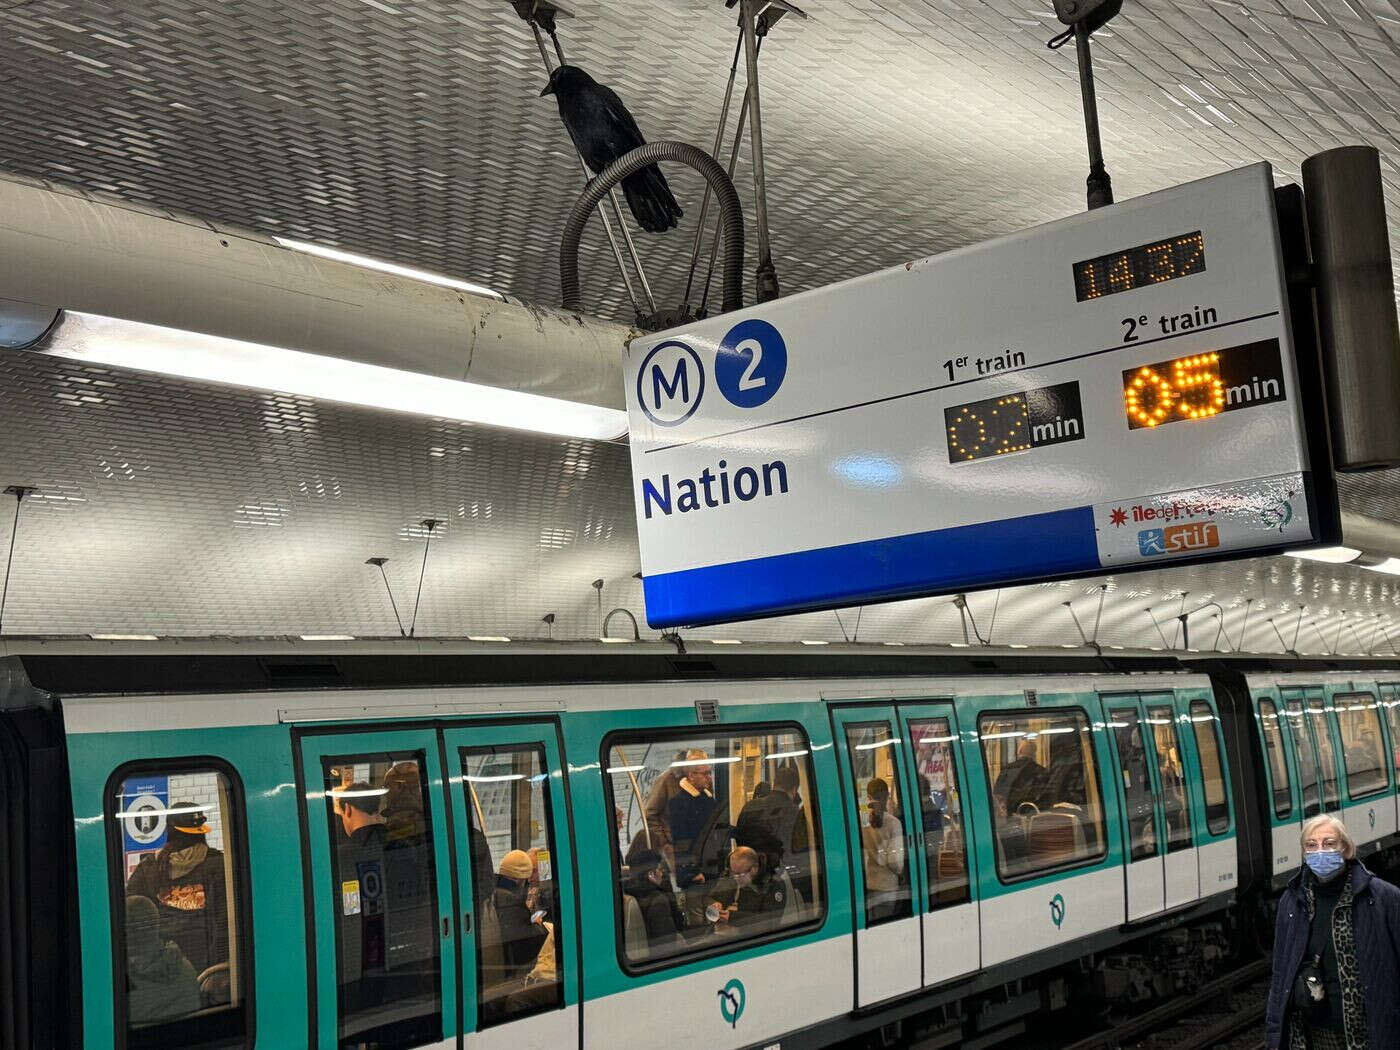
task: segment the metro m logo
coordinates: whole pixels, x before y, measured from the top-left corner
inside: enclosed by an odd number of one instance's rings
[[[684,422],[698,409],[705,389],[705,371],[699,355],[686,344],[675,341],[666,341],[653,348],[643,361],[637,375],[636,390],[637,403],[648,418],[658,426],[671,427]]]

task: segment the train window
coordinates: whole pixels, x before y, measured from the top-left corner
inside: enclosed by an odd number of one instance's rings
[[[478,917],[476,944],[480,1026],[484,1027],[563,1005],[561,958],[563,930],[553,861],[555,832],[547,787],[551,773],[541,745],[520,745],[462,749],[461,756],[469,824],[470,854]]]
[[[1382,703],[1386,714],[1390,737],[1392,759],[1397,781],[1397,789],[1400,789],[1400,699],[1394,692],[1382,694]]]
[[[966,841],[960,785],[956,765],[956,737],[946,717],[911,721],[910,730],[915,758],[915,771],[929,885],[929,909],[967,902],[970,898]]]
[[[1186,780],[1183,771],[1176,723],[1171,706],[1149,706],[1147,723],[1154,745],[1161,783],[1163,806],[1167,827],[1167,851],[1171,852],[1192,847],[1192,838],[1187,800]]]
[[[847,726],[846,735],[852,774],[853,803],[860,817],[860,841],[867,927],[885,921],[912,916],[912,899],[900,787],[895,748],[900,742],[891,735],[887,722]]]
[[[1138,715],[1136,711],[1128,709],[1118,709],[1111,712],[1109,725],[1114,735],[1130,835],[1130,860],[1135,861],[1158,855],[1154,797]]]
[[[1209,704],[1202,700],[1193,700],[1190,705],[1190,717],[1201,765],[1207,821],[1207,827],[1211,834],[1221,834],[1228,829],[1230,821],[1224,774],[1218,735],[1218,721]]]
[[[423,751],[379,752],[324,758],[322,770],[330,831],[338,997],[338,1046],[411,1047],[441,1039],[441,958],[437,928],[436,863]]]
[[[983,714],[978,723],[985,767],[993,799],[998,873],[1004,881],[1102,858],[1106,853],[1102,799],[1087,715],[1080,709],[992,712]]]
[[[1289,700],[1286,706],[1286,717],[1298,763],[1303,803],[1303,814],[1305,819],[1321,812],[1321,797],[1318,784],[1316,754],[1305,724],[1302,706],[1299,701]]]
[[[1258,702],[1259,717],[1264,739],[1273,799],[1273,810],[1276,817],[1285,818],[1292,813],[1292,801],[1282,731],[1276,706],[1271,699],[1260,698]]]
[[[605,742],[603,756],[609,808],[617,820],[619,873],[616,895],[623,962],[628,969],[696,954],[719,952],[757,937],[810,925],[824,914],[822,854],[808,741],[797,727],[694,730],[619,737]]]
[[[1311,729],[1316,741],[1322,790],[1323,806],[1329,811],[1336,811],[1340,805],[1337,765],[1334,743],[1327,717],[1325,702],[1319,697],[1308,697],[1306,705]]]
[[[246,867],[240,787],[231,769],[155,763],[121,769],[108,788],[109,841],[113,843],[115,945],[118,950],[118,1032],[124,1031],[127,1048],[186,1047],[208,1044],[241,1045],[248,1037],[251,945],[248,937]]]
[[[1377,700],[1370,693],[1358,692],[1336,695],[1334,701],[1346,769],[1349,795],[1353,800],[1385,790],[1389,786],[1385,762],[1383,739]]]

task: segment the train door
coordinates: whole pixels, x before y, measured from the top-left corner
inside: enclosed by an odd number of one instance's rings
[[[1177,701],[1187,706],[1186,718],[1179,724],[1190,729],[1188,747],[1192,762],[1185,767],[1185,779],[1195,787],[1191,801],[1196,840],[1196,854],[1201,896],[1233,890],[1237,887],[1238,860],[1232,792],[1230,787],[1218,715],[1213,697],[1207,692],[1195,695],[1188,694]]]
[[[1387,755],[1393,769],[1393,777],[1397,788],[1396,807],[1397,829],[1400,829],[1400,697],[1394,684],[1382,684],[1381,689],[1381,709],[1384,717],[1389,738]]]
[[[907,703],[899,705],[899,728],[909,775],[906,788],[915,817],[913,853],[919,859],[921,895],[915,897],[915,910],[921,914],[923,963],[922,982],[926,988],[980,969],[980,941],[977,904],[973,898],[970,862],[974,855],[970,839],[972,822],[967,812],[956,715],[951,702]]]
[[[1283,698],[1285,703],[1284,716],[1297,765],[1298,782],[1300,787],[1303,820],[1318,814],[1322,809],[1322,797],[1319,782],[1317,752],[1309,729],[1301,698],[1289,695],[1290,691],[1284,691]]]
[[[1307,688],[1305,695],[1306,722],[1314,741],[1317,758],[1323,808],[1328,814],[1341,818],[1342,814],[1338,754],[1335,736],[1328,717],[1327,705],[1321,688]]]
[[[1396,829],[1390,766],[1386,753],[1382,711],[1373,683],[1327,686],[1327,722],[1337,741],[1337,757],[1343,776],[1342,807],[1347,825],[1357,847],[1368,846],[1394,835]]]
[[[844,783],[853,893],[856,967],[856,1005],[862,1007],[920,989],[922,952],[920,924],[912,902],[923,897],[915,886],[910,854],[916,817],[909,807],[905,763],[893,705],[855,705],[832,708],[834,734]]]
[[[368,1045],[385,1049],[458,1046],[458,996],[452,829],[445,801],[438,733],[421,729],[304,736],[300,743],[311,878],[314,937],[309,970],[315,983],[314,1045],[322,1050]]]
[[[1277,702],[1271,696],[1258,696],[1255,701],[1268,781],[1271,823],[1271,853],[1274,876],[1284,875],[1297,867],[1302,859],[1294,860],[1293,855],[1298,848],[1302,806],[1300,797],[1295,793],[1294,786],[1298,782],[1297,767],[1290,735],[1285,728],[1286,717],[1280,713]]]
[[[1198,900],[1201,894],[1196,838],[1192,828],[1189,780],[1184,773],[1180,735],[1173,693],[1143,694],[1142,704],[1146,711],[1145,733],[1149,741],[1149,761],[1154,763],[1164,837],[1164,908],[1172,909]]]
[[[446,729],[444,739],[453,823],[458,830],[457,883],[464,934],[462,948],[463,1027],[467,1050],[520,1046],[577,1047],[579,1036],[575,885],[560,750],[553,722],[483,725]]]
[[[1143,727],[1146,717],[1141,703],[1135,695],[1130,697],[1105,697],[1104,702],[1118,776],[1116,793],[1123,818],[1122,829],[1127,860],[1125,867],[1125,921],[1132,922],[1160,912],[1165,908],[1165,875],[1161,800],[1150,765]]]

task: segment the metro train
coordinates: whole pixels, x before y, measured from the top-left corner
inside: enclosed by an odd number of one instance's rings
[[[663,1039],[721,1048],[823,1046],[857,1038],[885,1044],[992,1046],[1070,1004],[1150,998],[1192,985],[1268,934],[1272,896],[1299,865],[1299,823],[1313,812],[1342,813],[1364,856],[1383,866],[1396,859],[1400,744],[1400,660],[1004,649],[750,646],[702,655],[652,643],[614,646],[360,642],[314,652],[286,643],[165,643],[128,647],[38,640],[10,645],[0,682],[0,1050],[58,1047],[613,1047]]]

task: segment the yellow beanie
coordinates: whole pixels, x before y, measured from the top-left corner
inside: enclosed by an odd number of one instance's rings
[[[529,855],[525,852],[517,849],[507,853],[500,864],[498,871],[500,875],[515,879],[528,879],[532,874],[534,866]]]

